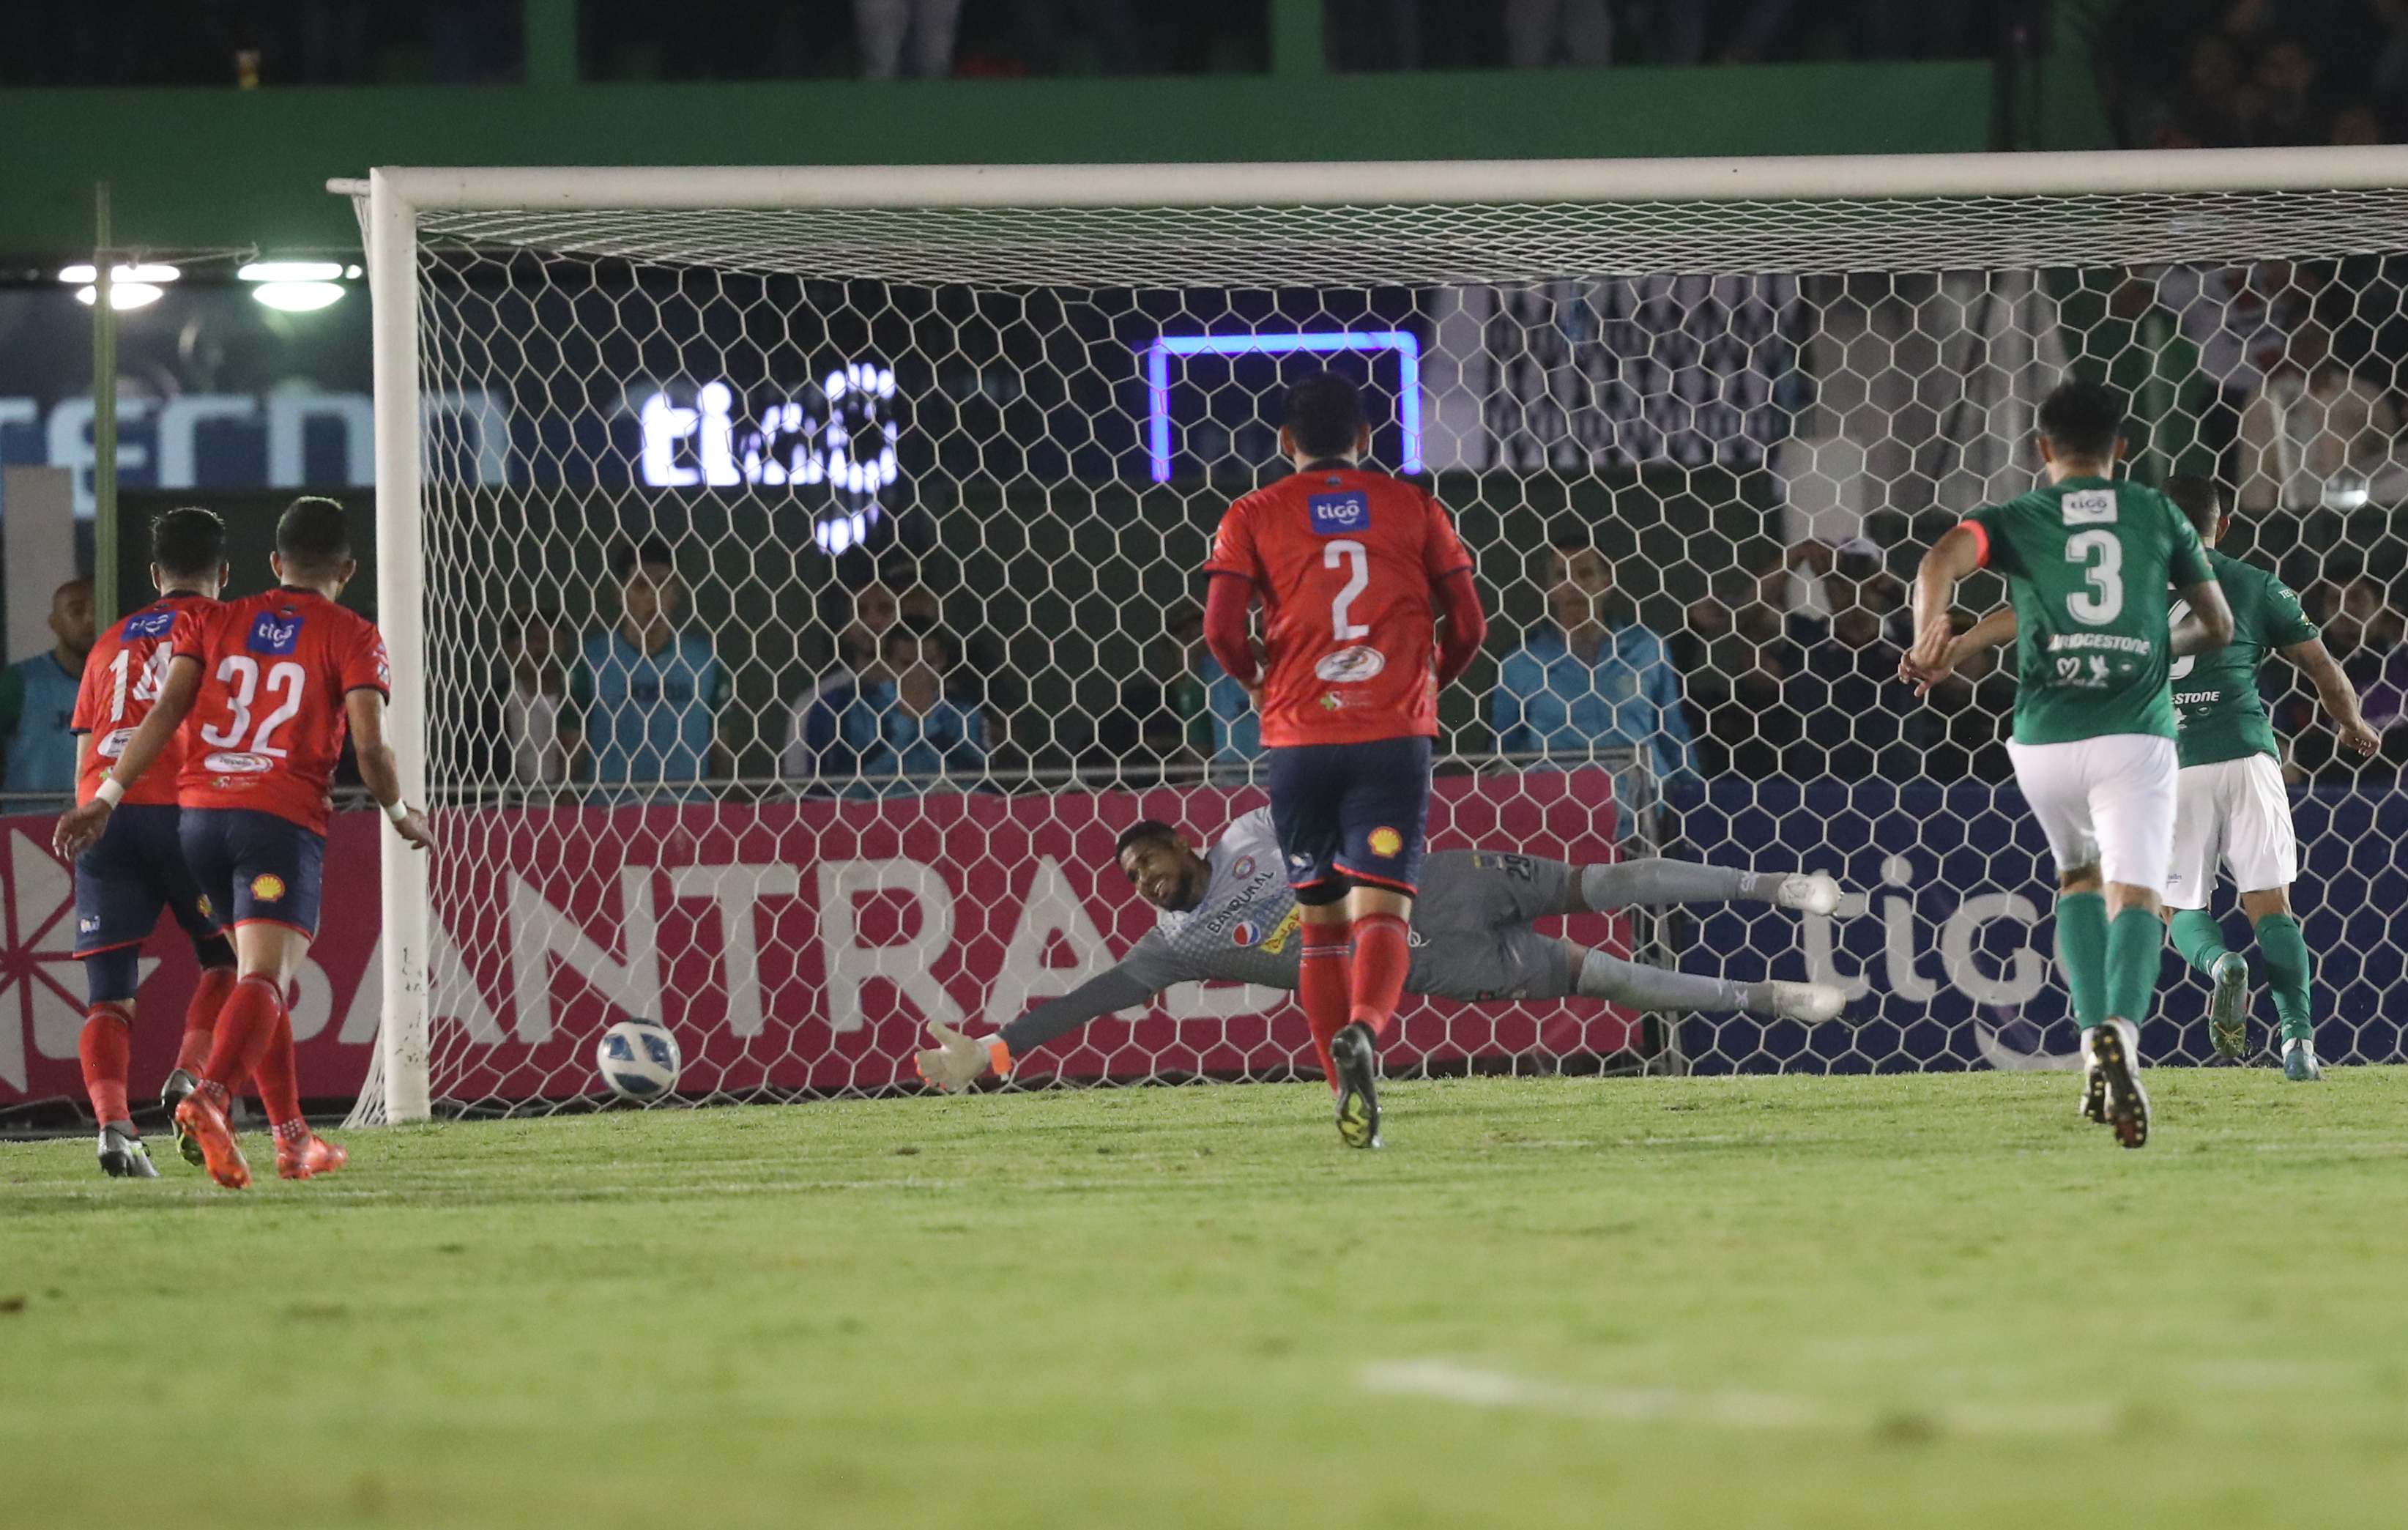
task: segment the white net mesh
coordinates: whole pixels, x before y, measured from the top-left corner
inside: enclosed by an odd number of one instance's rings
[[[1203,550],[1228,500],[1274,474],[1282,379],[1326,365],[1368,381],[1380,465],[1430,476],[1473,553],[1495,629],[1486,654],[1442,703],[1444,770],[1431,840],[1589,863],[1652,850],[1742,867],[1830,869],[1858,890],[1835,916],[1799,918],[1749,903],[1573,921],[1572,937],[1706,974],[1832,979],[1856,997],[1842,1020],[1811,1026],[1733,1014],[1639,1016],[1586,1001],[1411,1008],[1391,1065],[1845,1069],[2057,1065],[2073,1043],[2049,964],[2049,869],[2002,751],[2013,682],[1979,670],[1919,704],[1895,679],[1902,576],[1955,516],[2031,486],[2031,410],[2069,368],[2116,384],[2133,399],[2137,477],[2213,474],[2237,491],[2243,515],[2225,549],[2273,567],[2307,596],[2361,684],[2383,684],[2403,548],[2388,519],[2408,490],[2392,359],[2408,355],[2408,193],[2262,193],[1607,206],[421,213],[421,390],[452,402],[424,456],[431,777],[445,849],[436,873],[432,1094],[455,1108],[540,1108],[595,1094],[592,1042],[619,1015],[659,1016],[681,1037],[688,1099],[908,1084],[924,1020],[1001,1021],[1107,968],[1151,922],[1111,857],[1114,832],[1151,814],[1208,840],[1255,802],[1252,729],[1195,641]],[[2393,852],[2408,805],[2334,764],[2305,690],[2277,660],[2267,679],[2293,770],[2325,1055],[2395,1057],[2403,953],[2381,910],[2408,892]],[[1279,1076],[1313,1064],[1284,994],[1225,985],[1177,989],[1032,1055],[1028,1079]],[[2200,1055],[2200,986],[2170,966],[2152,1056]],[[1612,593],[1592,603],[1572,552],[1602,552]]]

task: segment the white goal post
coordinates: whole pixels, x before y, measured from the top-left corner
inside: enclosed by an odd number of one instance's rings
[[[392,733],[406,794],[423,802],[430,789],[429,610],[448,594],[428,585],[428,438],[422,406],[430,240],[543,258],[725,266],[747,240],[795,240],[801,253],[776,268],[899,283],[1036,284],[1088,230],[1108,257],[1065,265],[1071,286],[1143,285],[1143,262],[1163,255],[1162,286],[1240,285],[1251,258],[1266,289],[1323,279],[1368,287],[1534,283],[1668,276],[1991,272],[2408,253],[2408,147],[1673,160],[995,166],[384,168],[328,186],[360,207],[373,305],[379,617],[393,658]],[[425,858],[401,851],[388,835],[382,864],[382,1017],[369,1118],[423,1121],[444,1091],[430,1081],[430,969],[441,942]],[[1939,957],[1951,973],[1981,969],[1978,920]],[[2033,336],[2012,318],[1981,331],[1983,365],[2005,365],[1992,341]],[[825,228],[760,222],[765,215],[842,214]],[[1805,960],[1830,965],[1832,936],[1808,932]],[[1729,1047],[1734,1066],[1771,1053],[1760,1038]],[[1840,1052],[1891,1066],[1873,1042]],[[1966,979],[1974,999],[2008,977]],[[2021,895],[2001,890],[1986,919]],[[868,250],[854,269],[831,264]]]

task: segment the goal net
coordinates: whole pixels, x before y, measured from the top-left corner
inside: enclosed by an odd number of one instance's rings
[[[437,814],[438,855],[385,857],[384,1034],[365,1114],[552,1109],[598,1094],[592,1046],[616,1018],[659,1018],[681,1038],[683,1100],[909,1087],[926,1022],[997,1023],[1107,969],[1154,921],[1112,859],[1117,831],[1153,816],[1205,843],[1262,800],[1254,727],[1197,640],[1202,553],[1226,503],[1281,472],[1276,424],[1284,382],[1326,366],[1367,385],[1377,465],[1430,481],[1473,551],[1494,629],[1486,654],[1444,698],[1432,847],[1501,849],[1586,865],[1649,853],[1840,875],[1852,892],[1831,917],[1737,903],[1573,918],[1569,938],[1698,973],[1836,981],[1854,1002],[1814,1026],[1742,1014],[1637,1014],[1584,1000],[1410,1005],[1391,1069],[1855,1070],[2068,1065],[2073,1032],[2051,963],[2051,869],[2004,756],[2012,681],[1982,665],[1920,701],[1896,681],[1904,579],[1956,517],[2034,484],[2033,409],[2069,374],[2109,381],[2131,400],[2131,476],[2213,478],[2238,508],[2227,551],[2272,567],[2305,596],[2382,723],[2401,710],[2401,362],[2408,345],[2408,163],[2395,150],[1862,161],[851,171],[388,171],[357,184],[377,301],[380,617],[395,647],[395,718]],[[2311,694],[2280,659],[2266,673],[2302,838],[2301,913],[2319,967],[2319,1049],[2339,1061],[2398,1058],[2408,996],[2390,910],[2408,895],[2396,760],[2359,772],[2338,761]],[[1018,1081],[1285,1077],[1313,1067],[1302,1021],[1283,993],[1211,984],[1175,989],[1031,1053]],[[2200,1057],[2203,988],[2169,958],[2152,1058]],[[1282,937],[1240,920],[1233,943]]]

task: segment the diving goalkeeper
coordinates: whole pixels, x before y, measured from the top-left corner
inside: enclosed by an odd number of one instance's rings
[[[1753,872],[1668,859],[1644,859],[1583,867],[1518,853],[1483,850],[1428,855],[1412,921],[1407,992],[1453,1000],[1506,1002],[1583,996],[1648,1011],[1751,1011],[1809,1022],[1833,1019],[1845,1000],[1839,988],[1811,983],[1727,980],[1629,962],[1531,929],[1535,920],[1637,906],[1751,899],[1825,915],[1838,908],[1840,886],[1828,873]],[[1003,1077],[1030,1051],[1109,1013],[1142,1007],[1175,982],[1238,981],[1294,991],[1297,982],[1297,910],[1267,808],[1238,818],[1210,850],[1201,853],[1173,826],[1152,819],[1131,825],[1115,841],[1117,862],[1140,897],[1162,912],[1159,922],[1115,966],[983,1037],[973,1037],[938,1022],[929,1027],[939,1046],[916,1054],[922,1077],[946,1090],[963,1089],[991,1072]]]

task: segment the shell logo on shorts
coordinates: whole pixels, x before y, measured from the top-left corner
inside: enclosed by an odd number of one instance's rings
[[[1315,665],[1315,677],[1329,683],[1358,683],[1374,678],[1384,669],[1385,658],[1382,651],[1367,646],[1355,645],[1340,649],[1323,657]]]
[[[1400,852],[1403,841],[1399,832],[1385,826],[1373,829],[1368,839],[1369,848],[1374,854],[1383,858],[1393,858]]]
[[[203,918],[211,918],[215,914],[211,900],[208,894],[204,894],[198,896],[196,903],[197,910]]]
[[[1261,936],[1260,926],[1253,921],[1239,921],[1232,929],[1231,937],[1234,945],[1240,948],[1253,947]]]
[[[286,885],[280,878],[272,874],[262,874],[254,879],[249,891],[255,901],[270,903],[280,901],[285,894]]]

